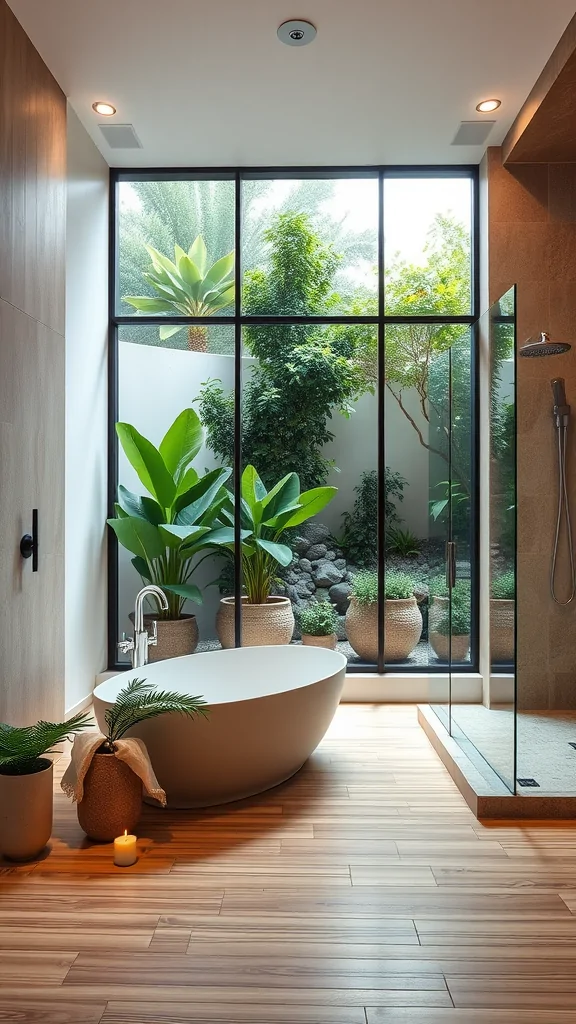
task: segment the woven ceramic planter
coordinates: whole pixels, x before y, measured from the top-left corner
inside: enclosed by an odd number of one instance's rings
[[[42,771],[24,775],[10,775],[0,774],[0,853],[10,859],[21,861],[32,859],[42,852],[49,840],[52,831],[53,811],[53,764],[47,759],[41,759],[43,763]]]
[[[182,657],[194,653],[198,644],[199,634],[196,617],[192,615],[185,615],[175,620],[167,620],[159,619],[152,613],[144,614],[144,626],[150,633],[154,620],[157,624],[157,644],[148,646],[148,662],[155,662],[178,657]],[[132,612],[129,617],[134,623],[134,616]]]
[[[316,636],[308,634],[302,634],[302,645],[321,647],[327,649],[335,650],[337,646],[337,638],[336,634],[333,634],[321,636]]]
[[[449,636],[434,631],[430,631],[429,636],[430,643],[438,659],[447,663],[450,656]],[[453,662],[464,662],[467,657],[470,644],[470,637],[467,633],[466,635],[453,635],[451,643],[451,658]]]
[[[510,663],[514,661],[515,653],[515,601],[491,599],[490,604],[490,656],[492,662]]]
[[[248,604],[246,598],[242,598],[242,647],[257,646],[281,645],[290,643],[295,627],[295,622],[291,603],[289,599],[281,596],[270,596],[265,604]],[[221,646],[226,649],[233,648],[235,644],[234,609],[236,600],[232,597],[226,597],[221,600],[216,619],[216,627]]]
[[[129,834],[133,832],[140,817],[142,806],[142,781],[127,765],[112,754],[96,753],[93,758],[84,780],[84,793],[82,801],[77,806],[79,824],[88,837],[94,840],[108,842],[121,835],[127,830]]]
[[[419,642],[422,631],[422,617],[415,596],[407,599],[389,600],[384,601],[385,657],[386,662],[406,660]],[[359,605],[355,597],[351,597],[346,617],[346,629],[349,642],[363,661],[376,664],[378,656],[378,604]]]
[[[450,598],[446,597],[433,596],[430,601],[429,605],[428,620],[428,626],[429,634],[436,631],[436,628],[449,610]]]

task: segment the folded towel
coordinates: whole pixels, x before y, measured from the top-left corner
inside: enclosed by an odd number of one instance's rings
[[[107,738],[98,731],[89,731],[75,736],[71,754],[71,761],[61,781],[62,790],[75,802],[81,802],[84,792],[84,780],[94,755]],[[166,793],[160,786],[156,777],[144,742],[136,737],[115,741],[115,756],[126,763],[136,775],[141,778],[146,793],[158,801],[162,806],[166,806]]]

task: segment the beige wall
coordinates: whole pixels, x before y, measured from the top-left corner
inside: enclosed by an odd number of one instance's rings
[[[58,718],[64,713],[64,394],[66,101],[63,94],[4,0],[0,0],[0,573],[0,721],[23,725],[41,718]],[[33,574],[31,560],[23,561],[19,552],[20,539],[31,527],[33,507],[39,510],[39,570]]]
[[[489,148],[485,168],[488,185],[489,301],[493,302],[515,282],[518,286],[518,344],[543,330],[558,340],[572,341],[574,347],[566,356],[517,360],[518,392],[518,699],[520,708],[576,708],[576,602],[563,610],[555,605],[549,593],[549,577],[557,498],[556,437],[551,417],[552,401],[550,379],[564,376],[568,400],[573,410],[568,470],[573,511],[576,516],[576,164],[529,164],[503,168],[500,148]],[[559,587],[564,594],[568,583],[566,571],[567,549],[562,545]]]
[[[66,503],[65,699],[67,712],[78,709],[91,694],[97,673],[106,667],[107,616],[105,522],[107,510],[107,406],[108,196],[109,168],[70,106],[67,121],[67,235],[66,258]]]

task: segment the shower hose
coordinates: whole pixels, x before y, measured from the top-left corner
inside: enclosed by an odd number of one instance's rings
[[[564,421],[557,424],[558,449],[558,506],[550,580],[551,596],[558,606],[566,606],[570,604],[576,595],[576,575],[574,558],[570,506],[567,485],[566,462],[567,440],[568,425],[566,417]],[[556,576],[558,557],[558,550],[563,517],[566,523],[566,531],[569,553],[571,576],[571,588],[570,595],[567,600],[561,602],[556,593]]]

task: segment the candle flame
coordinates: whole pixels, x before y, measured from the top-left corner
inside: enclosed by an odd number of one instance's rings
[[[125,829],[124,836],[127,837],[128,833],[127,834],[127,829]]]

